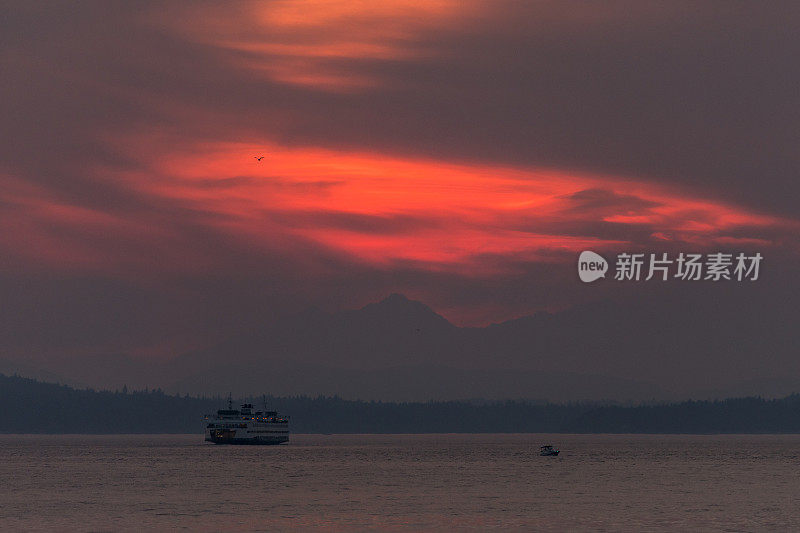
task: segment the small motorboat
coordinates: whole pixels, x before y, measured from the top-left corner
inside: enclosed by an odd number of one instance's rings
[[[543,456],[558,456],[559,452],[559,450],[555,448],[551,445],[545,445],[540,447],[540,455]]]

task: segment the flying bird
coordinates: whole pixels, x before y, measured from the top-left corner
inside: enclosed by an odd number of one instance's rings
[[[266,156],[261,156],[259,157],[255,156],[253,157],[259,161],[260,161]]]

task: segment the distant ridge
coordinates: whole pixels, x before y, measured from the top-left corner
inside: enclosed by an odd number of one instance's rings
[[[118,353],[98,354],[43,365],[0,363],[0,369],[53,381],[102,387],[159,387],[167,391],[196,394],[223,393],[254,394],[267,389],[277,395],[338,395],[344,398],[393,401],[454,400],[479,397],[494,400],[518,398],[555,401],[609,400],[618,401],[674,401],[687,398],[711,399],[746,395],[783,396],[800,388],[800,363],[794,363],[795,324],[800,323],[800,306],[793,307],[778,321],[772,320],[766,308],[770,305],[755,291],[747,307],[727,303],[725,293],[693,299],[690,307],[679,294],[629,298],[618,301],[598,301],[551,313],[544,312],[484,327],[457,327],[423,303],[396,293],[357,309],[329,312],[313,309],[281,317],[166,361],[138,360]],[[701,295],[708,287],[699,284],[692,289]],[[780,376],[773,375],[776,368],[784,369]]]

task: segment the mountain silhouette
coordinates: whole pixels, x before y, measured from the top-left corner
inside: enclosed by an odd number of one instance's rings
[[[753,291],[746,308],[712,287],[696,286],[689,293],[672,290],[667,293],[593,302],[555,313],[541,313],[484,327],[457,327],[423,303],[395,294],[361,308],[330,313],[317,309],[283,317],[212,346],[181,355],[164,363],[145,362],[117,355],[90,365],[73,365],[45,371],[63,376],[63,382],[85,384],[98,387],[147,386],[182,393],[225,394],[330,394],[363,399],[408,400],[486,398],[494,399],[519,398],[557,401],[591,399],[636,400],[724,397],[728,391],[746,390],[750,394],[788,394],[800,378],[800,365],[791,366],[796,310],[777,321],[766,300]],[[778,376],[770,368],[789,369]]]

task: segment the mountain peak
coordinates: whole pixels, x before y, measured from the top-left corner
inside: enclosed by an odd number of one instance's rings
[[[398,310],[401,309],[414,309],[434,313],[434,311],[428,306],[422,302],[410,299],[404,295],[399,293],[393,293],[378,302],[371,303],[363,307],[362,310],[381,308]]]
[[[388,296],[379,302],[377,303],[387,303],[398,304],[415,302],[416,303],[420,303],[422,302],[417,302],[410,299],[404,295],[399,293],[393,293]]]
[[[393,293],[378,302],[368,304],[359,310],[359,312],[398,320],[407,320],[420,321],[423,323],[437,323],[444,325],[452,326],[447,319],[437,313],[424,303],[410,299],[403,294]]]

